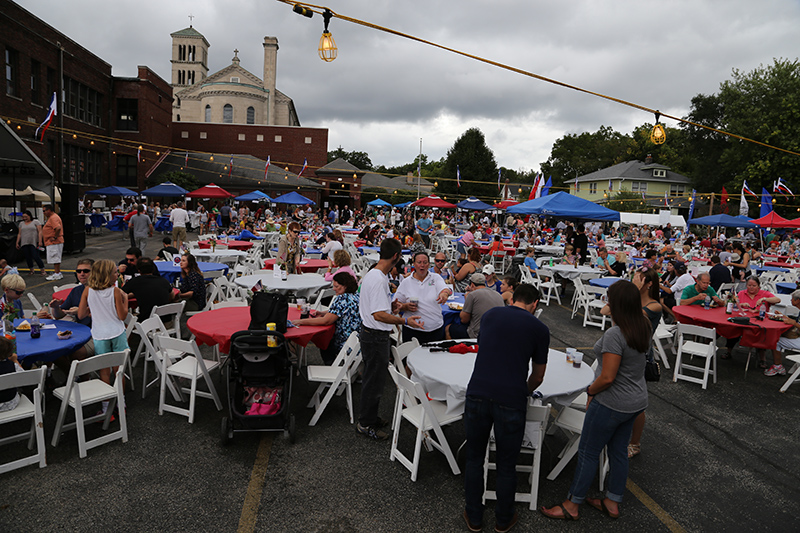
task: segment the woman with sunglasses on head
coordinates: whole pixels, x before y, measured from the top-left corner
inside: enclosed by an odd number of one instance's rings
[[[612,284],[608,291],[610,313],[614,324],[594,346],[595,357],[600,361],[594,382],[585,390],[589,398],[579,445],[575,474],[566,500],[549,508],[541,507],[540,511],[550,519],[579,520],[578,508],[584,501],[612,518],[619,518],[619,507],[625,491],[629,464],[627,449],[635,419],[648,406],[647,389],[644,377],[646,354],[651,343],[652,331],[650,321],[642,311],[640,290],[635,284],[622,280]],[[587,494],[596,474],[599,457],[603,448],[607,448],[610,466],[607,491],[604,498],[586,498]]]
[[[301,229],[299,222],[290,222],[287,227],[286,235],[282,236],[278,245],[278,249],[277,264],[283,264],[289,274],[300,274],[300,270],[299,265],[302,258],[303,252],[299,236]]]

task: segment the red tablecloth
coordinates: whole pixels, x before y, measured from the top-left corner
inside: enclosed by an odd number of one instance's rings
[[[247,329],[250,322],[250,307],[232,307],[203,312],[193,316],[187,321],[188,328],[195,334],[198,344],[217,345],[222,353],[229,353],[231,336],[236,332]],[[334,334],[334,325],[329,326],[301,326],[288,329],[285,338],[305,347],[310,341],[322,349],[327,348]],[[289,320],[299,319],[300,311],[295,307],[290,307],[288,314]]]
[[[762,257],[777,261],[784,262],[788,260],[790,256],[782,255],[766,254],[762,254]]]
[[[768,261],[764,263],[765,266],[769,266],[785,268],[800,268],[800,263],[789,263],[778,261]]]
[[[230,240],[226,241],[222,240],[218,240],[217,245],[224,249],[224,246],[220,246],[221,244],[223,245],[227,243],[227,248],[233,250],[246,251],[253,246],[253,242],[244,241]],[[209,241],[205,240],[203,241],[199,241],[198,244],[199,248],[204,249],[208,249],[212,247]]]
[[[53,293],[53,299],[65,300],[69,294],[72,289],[64,289]],[[128,301],[130,309],[135,309],[138,305],[137,299],[133,297],[129,297]],[[173,289],[174,295],[179,293],[178,289]]]
[[[767,349],[775,349],[778,340],[782,333],[790,329],[790,326],[782,322],[766,319],[762,321],[757,320],[757,313],[750,312],[746,314],[754,325],[739,325],[726,321],[731,316],[742,316],[739,314],[727,315],[723,307],[705,310],[702,305],[691,305],[689,306],[675,306],[672,310],[679,322],[707,327],[716,329],[718,335],[730,339],[741,336],[740,346]]]
[[[300,265],[300,271],[304,273],[315,273],[321,268],[328,268],[328,261],[319,259],[306,259],[303,264]],[[265,260],[265,269],[272,270],[276,261],[274,258]]]
[[[484,245],[482,246],[478,246],[474,247],[477,248],[482,254],[486,254],[489,252],[490,246],[488,245]],[[516,251],[516,248],[505,246],[504,248],[507,253],[507,255],[511,256],[515,255]]]

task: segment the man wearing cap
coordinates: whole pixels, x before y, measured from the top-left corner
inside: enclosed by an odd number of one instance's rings
[[[464,306],[460,314],[460,322],[455,322],[446,327],[446,335],[448,339],[477,338],[480,331],[482,316],[490,309],[496,307],[504,307],[505,303],[501,295],[496,291],[486,285],[486,277],[481,273],[473,273],[470,277],[470,284],[467,290]]]
[[[485,277],[486,286],[495,290],[499,293],[501,293],[501,281],[496,277],[495,273],[495,269],[493,265],[489,264],[483,266],[482,271]]]

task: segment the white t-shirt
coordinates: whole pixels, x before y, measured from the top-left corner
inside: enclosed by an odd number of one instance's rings
[[[331,240],[324,245],[321,249],[321,253],[330,255],[334,253],[334,252],[343,248],[342,244],[337,240]]]
[[[377,268],[373,268],[364,277],[361,284],[361,289],[359,301],[359,310],[361,319],[364,325],[369,328],[385,331],[392,331],[393,325],[377,321],[374,317],[372,313],[383,311],[387,313],[391,313],[391,308],[392,294],[389,285],[389,278],[381,271]]]
[[[180,208],[175,208],[170,214],[170,221],[173,225],[173,227],[185,227],[189,219],[188,213],[184,209]]]
[[[382,214],[384,213],[379,213],[376,218],[377,222],[378,222],[382,224],[385,222],[385,216]]]
[[[689,286],[695,283],[695,280],[692,275],[687,272],[677,278],[673,284],[671,288],[672,293],[675,298],[676,302],[680,305],[680,300],[684,289]]]
[[[413,297],[418,298],[418,310],[413,312],[405,311],[402,316],[420,316],[424,323],[423,331],[434,331],[443,325],[443,319],[441,305],[436,301],[441,291],[447,289],[444,279],[438,274],[428,272],[426,278],[420,282],[413,274],[403,279],[400,284],[395,295],[395,299],[403,303],[408,302]]]

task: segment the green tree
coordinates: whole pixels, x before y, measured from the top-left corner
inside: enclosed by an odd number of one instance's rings
[[[195,175],[184,171],[168,171],[155,176],[151,176],[147,181],[148,187],[151,187],[167,181],[171,182],[191,192],[192,191],[200,188],[199,182]]]
[[[644,212],[649,210],[645,202],[638,193],[627,191],[620,191],[605,203],[605,207],[620,212]]]
[[[498,198],[497,177],[497,165],[493,152],[486,144],[484,134],[477,128],[470,128],[457,139],[454,144],[448,151],[439,181],[435,191],[439,195],[453,195],[474,196],[484,199],[494,199]],[[457,165],[460,170],[461,184],[460,190],[456,184]]]
[[[625,160],[633,160],[644,161],[648,155],[652,156],[655,163],[667,166],[673,171],[685,175],[691,179],[695,163],[687,148],[687,136],[683,129],[665,127],[666,139],[665,143],[657,145],[650,140],[653,124],[646,123],[635,128],[631,134],[631,138]],[[699,187],[702,184],[696,183]]]
[[[627,159],[631,144],[631,137],[618,132],[611,127],[601,126],[599,130],[593,133],[569,134],[555,141],[551,150],[551,154],[547,161],[540,165],[541,170],[545,176],[552,177],[553,192],[563,187],[564,181],[622,162]]]
[[[373,170],[373,165],[367,153],[363,152],[353,151],[349,152],[344,150],[340,145],[336,150],[328,152],[328,163],[329,163],[339,158],[341,158],[347,161],[351,164],[362,170]]]
[[[760,66],[747,74],[734,68],[731,79],[721,83],[719,93],[711,96],[698,95],[694,99],[687,119],[774,146],[796,152],[800,151],[800,139],[798,128],[800,121],[800,61],[775,58],[770,66]],[[793,182],[800,173],[800,157],[691,126],[685,127],[693,143],[693,155],[703,166],[716,164],[718,168],[710,173],[713,180],[703,176],[703,181],[718,191],[724,183],[728,189],[740,189],[744,179],[757,194],[763,186],[771,191],[773,181],[780,177],[797,187],[800,183]],[[710,161],[700,159],[704,156],[714,158]]]

